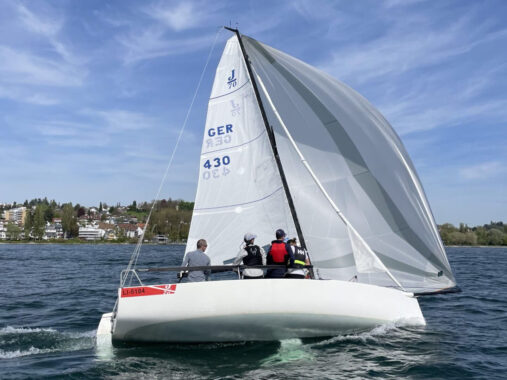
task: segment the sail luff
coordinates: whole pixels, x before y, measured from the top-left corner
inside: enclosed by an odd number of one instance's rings
[[[261,78],[256,73],[256,77],[265,96],[287,137],[298,155],[301,161],[322,193],[330,204],[338,216],[354,236],[359,239],[360,243],[365,247],[367,251],[381,267],[384,272],[402,289],[404,290],[403,286],[398,281],[362,237],[343,214],[326,190],[297,145],[291,134],[277,110],[271,99],[271,98]]]
[[[264,123],[267,132],[274,156],[280,175],[291,213],[298,237],[301,247],[306,249],[306,244],[294,204],[280,158],[277,149],[275,137],[272,129],[267,118],[266,114],[259,92],[253,73],[252,68],[249,61],[238,29],[234,29],[226,27],[224,28],[235,33],[238,39],[243,58],[249,75],[256,98]]]

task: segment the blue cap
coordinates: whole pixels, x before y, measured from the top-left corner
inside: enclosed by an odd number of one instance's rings
[[[278,229],[275,234],[276,234],[276,238],[278,239],[283,238],[287,235],[286,234],[283,229]]]

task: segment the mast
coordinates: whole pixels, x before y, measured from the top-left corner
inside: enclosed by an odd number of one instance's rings
[[[254,91],[261,113],[267,133],[268,134],[270,143],[281,179],[284,190],[289,206],[301,247],[307,250],[306,245],[302,231],[291,194],[288,185],[278,151],[273,130],[269,123],[253,73],[250,62],[247,55],[238,29],[236,29],[224,26],[225,29],[235,33],[239,41],[240,47],[252,84]]]

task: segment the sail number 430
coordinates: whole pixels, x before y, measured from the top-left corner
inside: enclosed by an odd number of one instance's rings
[[[229,165],[230,163],[230,157],[228,156],[223,156],[222,158],[218,157],[214,158],[211,160],[208,159],[204,164],[204,168],[209,169],[213,168],[212,167],[216,168],[221,166],[222,165]]]
[[[206,160],[204,164],[204,168],[209,170],[205,170],[202,175],[204,180],[208,180],[211,178],[219,178],[228,175],[231,171],[226,167],[230,164],[231,160],[229,156],[224,156],[222,157],[218,157],[211,159]]]

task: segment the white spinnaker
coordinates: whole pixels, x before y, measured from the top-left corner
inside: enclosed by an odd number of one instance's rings
[[[256,243],[262,246],[273,240],[276,229],[282,228],[291,235],[295,235],[295,229],[266,130],[241,51],[237,37],[235,36],[228,40],[216,72],[214,83],[208,106],[208,111],[201,153],[199,177],[198,185],[186,252],[196,249],[197,240],[203,238],[208,241],[208,254],[215,265],[227,263],[236,256],[245,233],[250,232],[257,235]]]
[[[291,134],[273,103],[271,98],[261,78],[256,74],[256,79],[271,109],[275,115],[286,136],[289,140],[293,148],[296,152],[301,162],[305,167],[322,194],[328,202],[330,207],[336,212],[337,216],[346,226],[354,258],[356,269],[358,273],[385,273],[393,280],[396,285],[403,289],[402,285],[395,278],[354,228],[343,214],[322,184],[322,183],[298,147]]]
[[[415,291],[431,291],[453,286],[455,282],[432,216],[414,168],[399,138],[387,122],[370,103],[354,91],[330,76],[284,53],[244,36],[245,48],[254,68],[263,81],[277,109],[302,152],[339,208],[368,244],[405,288]],[[272,112],[267,108],[267,115],[274,128],[278,149],[312,261],[321,277],[347,279],[357,272],[347,229],[332,213],[305,169]],[[386,279],[374,274],[359,279],[387,286]]]

